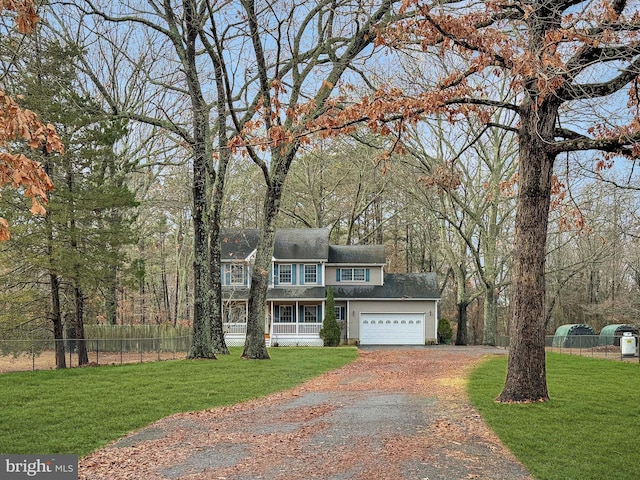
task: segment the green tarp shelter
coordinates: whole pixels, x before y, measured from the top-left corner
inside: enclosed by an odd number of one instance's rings
[[[598,345],[598,337],[595,331],[591,326],[584,324],[566,324],[558,327],[554,335],[552,345],[554,347],[577,348],[589,348]]]
[[[636,335],[640,335],[640,329],[638,326],[626,324],[611,324],[603,327],[600,333],[598,345],[609,345],[620,346],[620,339],[623,335],[624,332],[630,332]]]

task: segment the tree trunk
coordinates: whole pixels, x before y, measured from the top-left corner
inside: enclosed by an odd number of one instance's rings
[[[107,285],[105,293],[105,309],[107,324],[112,325],[117,325],[117,308],[118,304],[117,289],[117,271],[116,267],[110,267],[107,274]]]
[[[210,263],[209,240],[206,221],[208,210],[207,190],[206,186],[208,174],[207,168],[206,150],[203,143],[194,145],[193,186],[193,215],[194,237],[194,261],[193,265],[194,277],[194,287],[193,320],[192,342],[188,357],[192,359],[196,358],[215,359],[215,352],[212,344],[211,317],[212,294],[210,276]],[[206,141],[201,133],[202,142]]]
[[[206,197],[205,184],[206,170],[204,164],[204,159],[194,160],[193,196],[194,208],[193,222],[194,228],[194,287],[193,320],[192,342],[188,357],[192,359],[197,358],[215,359],[215,354],[211,342],[211,319],[209,315],[211,302],[209,252],[208,239],[203,216],[206,209]]]
[[[164,245],[164,238],[162,244],[161,272],[161,279],[163,311],[161,317],[163,322],[170,322],[172,317],[171,313],[171,309],[169,295],[169,291],[166,268],[166,255]]]
[[[89,363],[84,330],[84,296],[82,291],[77,284],[74,286],[75,314],[76,345],[78,356],[78,365],[85,365]]]
[[[53,324],[53,329],[55,345],[55,355],[56,369],[62,369],[66,368],[66,361],[62,319],[60,306],[59,277],[54,273],[49,273],[50,280],[52,311],[52,315],[51,319]]]
[[[484,312],[483,339],[483,345],[490,345],[495,346],[497,338],[497,300],[495,294],[495,288],[493,284],[485,285]]]
[[[176,327],[179,316],[179,301],[180,295],[179,297],[180,285],[180,268],[178,263],[179,261],[179,255],[176,259],[175,279],[174,304],[173,312],[172,325]]]
[[[468,302],[464,301],[458,301],[457,306],[457,325],[458,323],[456,336],[455,345],[468,345],[468,338],[467,334],[468,328]]]
[[[212,341],[212,309],[213,293],[211,289],[210,241],[208,229],[212,225],[208,223],[209,209],[208,188],[212,165],[212,149],[209,122],[210,109],[204,98],[198,73],[196,41],[199,35],[201,19],[194,8],[185,8],[184,68],[190,97],[193,126],[193,189],[194,261],[194,297],[192,343],[188,358],[216,359]],[[184,48],[179,42],[175,42],[177,52]],[[213,225],[214,230],[220,225]]]
[[[210,232],[211,237],[210,250],[211,261],[210,264],[211,269],[210,274],[211,290],[212,294],[211,315],[211,337],[212,347],[215,353],[225,355],[230,354],[224,337],[222,315],[222,293],[221,260],[220,232],[219,228],[212,228]],[[214,208],[211,209],[217,212],[215,224],[220,226],[219,217],[220,207],[214,199]],[[219,195],[222,196],[222,191]]]
[[[226,102],[226,91],[225,74],[223,68],[224,63],[219,56],[213,54],[212,58],[214,65],[218,98],[216,104],[218,140],[218,165],[217,172],[212,169],[210,177],[210,181],[213,186],[213,191],[211,196],[210,219],[210,243],[209,247],[210,263],[210,282],[212,294],[211,313],[211,320],[212,348],[216,354],[229,354],[224,335],[222,311],[222,273],[220,228],[221,224],[221,213],[224,200],[224,193],[227,168],[231,160],[231,152],[228,146],[227,124],[228,114]]]
[[[514,245],[512,279],[513,283],[512,298],[512,316],[510,322],[509,362],[506,381],[502,392],[498,398],[499,402],[532,402],[549,400],[546,382],[545,349],[545,311],[544,304],[545,294],[544,275],[547,231],[554,157],[546,151],[546,139],[553,139],[554,126],[557,110],[552,104],[544,103],[536,107],[532,102],[521,109],[521,124],[519,141],[520,157],[519,178]]]
[[[267,298],[275,238],[275,222],[279,209],[282,192],[282,188],[288,169],[295,154],[294,149],[288,153],[289,158],[285,160],[280,159],[280,169],[274,175],[274,179],[267,191],[265,198],[264,215],[262,228],[256,252],[256,258],[251,281],[248,306],[247,332],[243,354],[243,358],[258,359],[269,359],[265,341],[265,326]]]
[[[248,304],[247,333],[242,357],[252,359],[269,359],[265,341],[265,319],[269,281],[275,236],[274,220],[268,221],[265,217],[256,253],[256,258],[251,280],[251,286]]]

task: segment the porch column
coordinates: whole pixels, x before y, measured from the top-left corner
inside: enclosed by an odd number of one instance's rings
[[[347,300],[345,313],[346,311],[346,319],[345,317],[346,324],[346,328],[347,344],[350,337],[351,339],[350,332],[350,315],[351,317],[350,310],[350,302],[351,301]]]

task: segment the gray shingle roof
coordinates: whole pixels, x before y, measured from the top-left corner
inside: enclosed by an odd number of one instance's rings
[[[380,286],[350,286],[346,287],[334,286],[334,296],[336,300],[362,299],[440,299],[440,294],[436,274],[431,272],[426,273],[398,274],[384,274],[384,285]]]
[[[325,287],[295,287],[293,288],[272,288],[268,290],[267,297],[268,300],[284,300],[289,299],[294,300],[311,299],[324,300],[326,296],[326,292]]]
[[[331,245],[329,248],[329,263],[334,264],[386,264],[385,249],[383,245],[351,245],[345,246]]]
[[[283,229],[276,231],[274,250],[274,257],[278,260],[315,260],[324,261],[328,260],[329,240],[329,229]],[[260,232],[256,229],[231,229],[222,231],[221,256],[222,260],[240,260],[245,259],[257,248]]]
[[[320,287],[315,287],[270,288],[267,294],[267,300],[285,300],[289,299],[293,300],[314,299],[321,300],[325,299],[326,295],[325,287]],[[225,287],[223,290],[223,300],[246,300],[249,296],[249,289],[246,287]]]
[[[257,246],[259,235],[259,230],[255,229],[237,229],[233,230],[223,230],[221,233],[221,257],[222,261],[229,260],[244,260],[254,251]]]
[[[309,259],[326,261],[328,257],[329,243],[329,229],[283,229],[276,231],[276,235],[274,251],[274,257],[278,260],[300,260]]]

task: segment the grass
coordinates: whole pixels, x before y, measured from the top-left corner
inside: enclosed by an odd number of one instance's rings
[[[192,361],[180,360],[138,364],[30,372],[19,372],[0,375],[0,452],[6,454],[76,454],[83,456],[131,431],[174,413],[201,410],[240,402],[290,388],[324,372],[344,365],[357,357],[357,348],[290,348],[270,348],[271,361],[253,361],[240,359],[240,349],[233,349],[230,356],[220,356],[217,361],[198,360]]]
[[[639,477],[640,454],[638,448],[640,444],[640,366],[634,364],[559,354],[547,354],[547,379],[551,400],[545,403],[524,405],[508,405],[494,403],[504,384],[507,359],[503,357],[490,359],[482,363],[471,375],[468,388],[471,400],[493,430],[538,480],[626,480]]]

